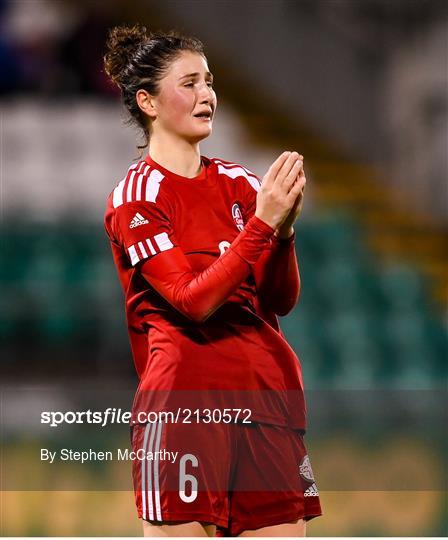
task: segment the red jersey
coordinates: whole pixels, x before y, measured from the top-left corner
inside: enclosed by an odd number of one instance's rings
[[[135,365],[140,381],[133,407],[134,416],[140,410],[155,411],[196,408],[236,407],[250,409],[252,421],[306,429],[306,415],[300,362],[281,332],[276,314],[284,315],[291,310],[298,298],[300,283],[293,239],[281,240],[276,238],[271,228],[254,215],[260,179],[243,166],[218,159],[201,156],[203,167],[201,173],[192,179],[177,175],[153,161],[149,156],[133,165],[108,198],[105,216],[105,228],[110,240],[115,263],[125,295],[127,323]]]

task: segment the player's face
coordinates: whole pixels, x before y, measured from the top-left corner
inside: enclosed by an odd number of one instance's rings
[[[213,117],[217,104],[216,94],[212,88],[213,76],[209,71],[207,61],[202,55],[188,51],[183,51],[180,55],[171,65],[166,75],[160,82],[160,92],[157,98],[157,116],[153,129],[161,128],[165,131],[173,132],[191,142],[198,142],[211,134]],[[210,113],[208,118],[194,116],[204,112]]]

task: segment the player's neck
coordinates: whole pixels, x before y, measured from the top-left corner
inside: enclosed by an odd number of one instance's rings
[[[201,169],[201,158],[200,154],[199,143],[189,143],[188,141],[176,139],[175,142],[166,136],[161,138],[162,137],[152,137],[149,146],[149,155],[151,159],[165,168],[181,176],[192,178],[198,175]]]

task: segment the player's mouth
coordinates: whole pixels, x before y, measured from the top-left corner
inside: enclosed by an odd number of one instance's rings
[[[210,110],[206,110],[208,111],[203,111],[198,113],[194,115],[193,116],[201,120],[206,121],[211,121],[212,119],[212,111]]]

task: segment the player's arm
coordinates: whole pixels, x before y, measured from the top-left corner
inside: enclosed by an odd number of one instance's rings
[[[213,263],[207,268],[198,274],[193,272],[189,263],[182,250],[178,247],[166,251],[144,261],[140,266],[140,271],[143,276],[159,294],[165,298],[174,308],[190,319],[196,322],[203,322],[223,304],[236,290],[248,276],[252,268],[268,244],[274,232],[273,228],[254,216],[246,225],[245,229],[238,235],[228,249]]]
[[[187,318],[197,322],[203,322],[230,297],[248,276],[257,260],[268,245],[275,229],[256,216],[251,219],[225,252],[211,265],[200,273],[193,272],[186,256],[178,244],[170,216],[170,211],[165,201],[159,199],[156,203],[146,201],[126,203],[106,212],[105,224],[108,235],[116,244],[121,245],[130,263],[162,297]]]

